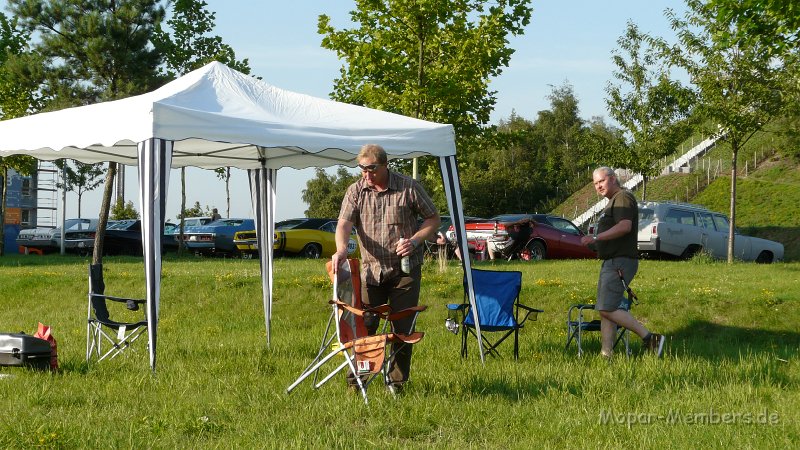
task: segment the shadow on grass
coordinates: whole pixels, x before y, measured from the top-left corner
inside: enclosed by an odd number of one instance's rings
[[[668,344],[668,352],[678,355],[683,354],[697,356],[713,360],[737,358],[741,355],[766,353],[773,354],[786,359],[796,357],[800,348],[800,332],[784,331],[778,331],[722,325],[706,321],[693,321],[686,326],[675,331],[670,334]]]

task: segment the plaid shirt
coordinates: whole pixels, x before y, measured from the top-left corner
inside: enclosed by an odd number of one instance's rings
[[[399,257],[396,252],[396,245],[401,237],[410,238],[418,229],[417,217],[429,218],[437,214],[437,209],[421,184],[409,177],[389,170],[388,190],[381,192],[369,187],[363,178],[350,186],[345,195],[340,212],[339,218],[353,223],[356,227],[362,259],[362,274],[367,284],[378,285],[383,281],[402,275]],[[410,256],[411,268],[423,263],[423,245],[418,245],[416,251]]]

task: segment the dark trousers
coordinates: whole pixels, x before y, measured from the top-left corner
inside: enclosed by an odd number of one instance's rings
[[[388,303],[393,312],[418,305],[419,300],[421,277],[421,266],[418,265],[411,270],[411,274],[387,280],[376,286],[362,283],[362,302],[371,307]],[[393,343],[392,353],[397,352],[389,368],[389,381],[394,384],[401,384],[408,380],[410,371],[412,351],[412,345],[400,343]],[[412,332],[414,316],[410,316],[392,322],[392,330],[398,333],[407,334]],[[369,318],[365,317],[365,324],[369,334],[373,335],[377,332],[380,321],[374,317]]]

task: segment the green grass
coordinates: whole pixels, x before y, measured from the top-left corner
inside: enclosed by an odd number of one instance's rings
[[[586,448],[721,448],[791,448],[800,438],[800,379],[798,313],[800,265],[717,264],[700,258],[685,262],[644,261],[633,286],[642,301],[633,311],[650,328],[670,336],[663,360],[640,354],[639,339],[633,339],[635,357],[618,356],[609,363],[597,356],[599,345],[595,336],[586,340],[587,355],[578,360],[574,348],[564,351],[566,310],[571,303],[590,301],[594,294],[598,261],[546,261],[532,264],[496,263],[495,268],[523,270],[523,302],[547,311],[521,331],[520,361],[514,361],[507,346],[502,359],[489,358],[483,366],[473,353],[466,361],[458,358],[459,339],[444,329],[445,303],[461,300],[460,271],[454,264],[441,274],[434,263],[425,266],[422,300],[430,308],[421,315],[418,329],[427,334],[415,350],[411,384],[402,397],[394,399],[377,384],[370,388],[370,405],[345,388],[341,375],[317,391],[305,383],[289,396],[284,392],[315,354],[329,314],[330,287],[320,261],[281,259],[276,262],[272,345],[266,348],[257,261],[168,258],[164,263],[157,374],[149,372],[145,347],[128,356],[90,366],[84,363],[87,260],[71,257],[7,257],[0,259],[0,323],[5,331],[34,331],[38,320],[54,327],[62,370],[55,375],[4,367],[0,372],[0,402],[7,418],[0,423],[0,448]],[[105,258],[107,292],[125,296],[143,295],[141,259]],[[601,424],[601,414],[621,421]]]

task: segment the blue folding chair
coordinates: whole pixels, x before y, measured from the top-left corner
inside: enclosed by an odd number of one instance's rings
[[[484,345],[484,355],[500,356],[497,347],[510,336],[514,334],[514,358],[518,360],[519,348],[519,331],[528,319],[535,320],[543,310],[528,307],[519,302],[522,280],[522,273],[518,271],[497,271],[472,269],[473,283],[482,341]],[[446,322],[447,328],[455,333],[461,328],[462,341],[461,354],[462,358],[467,358],[467,334],[477,337],[474,319],[466,293],[467,291],[465,282],[465,301],[461,304],[448,304],[448,318]],[[488,339],[486,335],[492,335],[493,340]],[[495,333],[500,333],[497,339]]]

